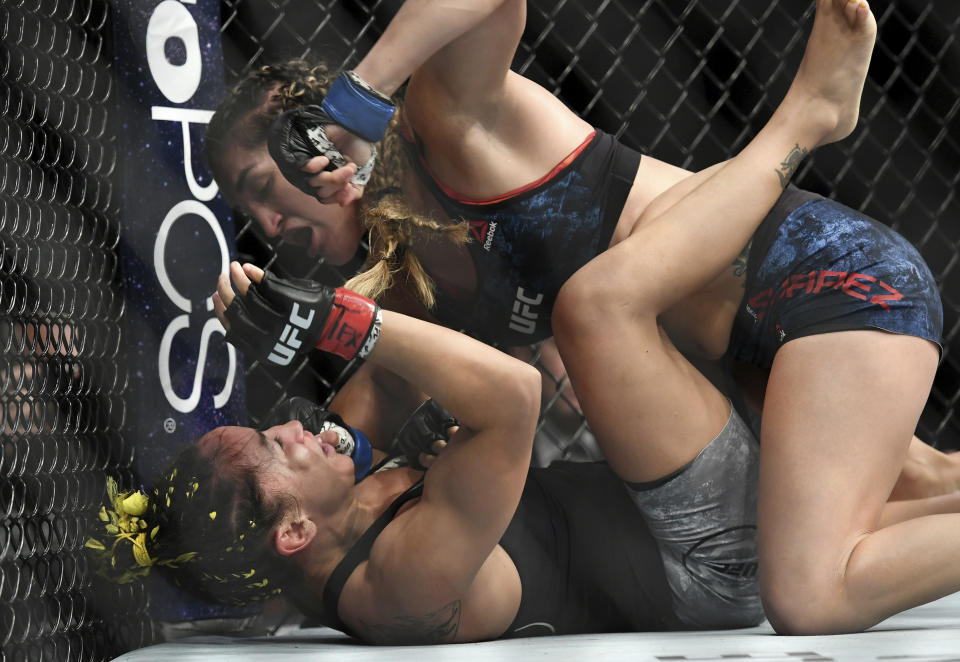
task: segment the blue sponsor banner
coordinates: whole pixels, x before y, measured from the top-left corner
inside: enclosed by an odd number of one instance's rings
[[[115,48],[119,107],[123,221],[120,252],[126,296],[124,335],[130,368],[128,433],[136,445],[136,470],[142,484],[149,487],[180,450],[217,425],[244,425],[243,371],[236,350],[225,342],[222,327],[213,312],[212,296],[218,274],[225,271],[234,252],[232,216],[202,160],[202,135],[224,89],[218,0],[114,0]],[[151,587],[153,608],[160,619],[175,620],[229,615],[237,611],[196,603],[157,583]]]

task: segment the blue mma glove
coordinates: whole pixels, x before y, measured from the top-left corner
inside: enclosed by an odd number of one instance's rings
[[[423,403],[409,416],[391,442],[390,455],[402,455],[406,457],[409,465],[420,470],[426,469],[418,460],[421,453],[433,454],[432,445],[438,439],[449,441],[448,428],[460,425],[456,419],[433,399],[428,399]]]
[[[263,423],[264,427],[272,427],[293,420],[299,421],[306,430],[316,435],[327,430],[332,430],[337,433],[339,439],[335,447],[337,453],[348,455],[353,459],[355,467],[355,480],[358,482],[368,474],[372,464],[372,446],[364,433],[358,429],[348,426],[339,416],[301,396],[292,396],[283,401],[273,409]]]

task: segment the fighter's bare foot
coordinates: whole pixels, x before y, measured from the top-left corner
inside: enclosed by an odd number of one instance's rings
[[[801,64],[785,100],[784,109],[801,117],[812,124],[813,134],[821,136],[814,146],[841,140],[852,132],[857,123],[861,96],[876,37],[876,21],[866,0],[817,0],[816,16]]]

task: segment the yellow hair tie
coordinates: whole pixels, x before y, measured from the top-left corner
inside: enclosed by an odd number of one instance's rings
[[[149,502],[148,497],[138,490],[122,501],[121,506],[123,511],[129,515],[134,516],[141,516],[145,512]]]
[[[111,477],[107,478],[107,490],[110,507],[101,507],[98,518],[105,523],[106,532],[115,538],[109,549],[100,541],[92,538],[86,541],[85,546],[110,556],[110,566],[117,567],[115,551],[120,542],[126,541],[131,544],[133,557],[137,567],[124,572],[118,580],[124,582],[146,573],[157,561],[150,554],[147,548],[148,537],[146,531],[148,524],[142,517],[148,511],[150,503],[149,497],[140,491],[120,493],[116,481]],[[150,532],[150,539],[155,538],[160,528],[155,525]]]
[[[146,534],[140,533],[133,542],[133,555],[138,565],[142,567],[148,567],[153,565],[155,561],[149,554],[146,548]]]

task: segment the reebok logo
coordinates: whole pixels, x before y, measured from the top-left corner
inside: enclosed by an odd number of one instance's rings
[[[469,221],[470,230],[477,240],[481,243],[485,241],[488,229],[488,223],[484,221]]]
[[[302,344],[300,336],[301,332],[309,329],[315,314],[315,310],[310,310],[306,317],[301,317],[298,303],[294,302],[289,317],[289,321],[284,327],[279,338],[268,357],[269,361],[280,366],[285,366],[289,364]]]
[[[498,223],[497,222],[477,221],[469,221],[470,230],[476,239],[482,244],[484,249],[489,252],[495,235]]]

